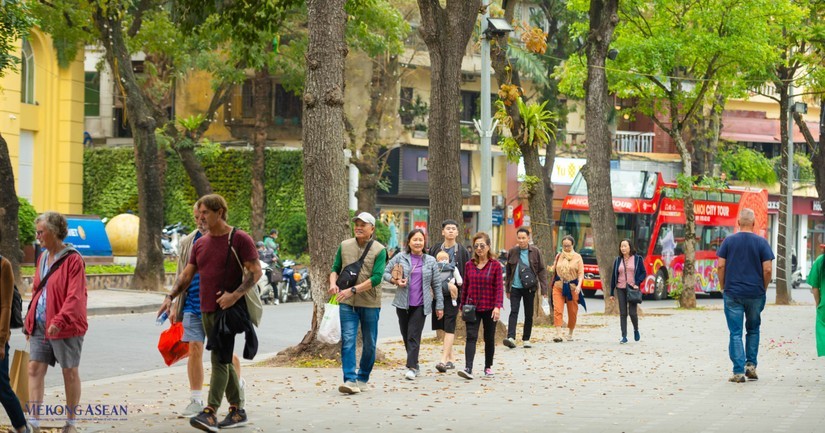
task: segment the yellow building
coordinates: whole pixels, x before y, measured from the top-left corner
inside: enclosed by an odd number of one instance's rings
[[[83,164],[84,84],[83,51],[65,68],[58,67],[57,54],[50,36],[37,29],[33,29],[27,38],[19,41],[16,55],[23,61],[17,71],[8,71],[0,81],[0,131],[7,142],[16,181],[15,185],[18,196],[28,199],[39,212],[53,210],[65,213],[81,214],[83,209]]]

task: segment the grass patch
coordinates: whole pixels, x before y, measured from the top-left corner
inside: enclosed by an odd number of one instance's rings
[[[86,275],[115,274],[133,274],[135,270],[135,266],[124,264],[106,264],[104,265],[86,265]],[[33,277],[35,272],[35,266],[21,266],[21,275],[25,277]],[[177,264],[173,261],[166,260],[164,263],[165,273],[174,273],[177,269]]]

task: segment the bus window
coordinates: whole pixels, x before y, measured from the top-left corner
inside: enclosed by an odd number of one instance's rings
[[[721,201],[731,203],[739,203],[742,194],[724,193],[724,191],[721,195]]]
[[[708,191],[707,196],[709,201],[721,201],[721,193],[717,191]]]
[[[701,233],[699,246],[697,244],[697,250],[706,251],[715,251],[719,248],[726,237],[734,231],[734,227],[724,226],[703,226],[697,225],[697,232]]]
[[[595,240],[593,234],[589,213],[578,211],[563,211],[560,218],[558,238],[557,251],[561,251],[561,243],[564,236],[569,235],[573,237],[574,241],[574,250],[585,256],[595,256]]]
[[[654,247],[654,255],[679,255],[684,253],[684,225],[678,224],[662,224],[656,238],[656,243]]]
[[[649,199],[653,198],[654,194],[655,194],[658,177],[658,172],[648,172],[647,177],[644,188],[642,194],[642,198]]]
[[[640,254],[645,255],[649,249],[650,238],[653,224],[653,216],[648,214],[637,214],[636,229],[636,236],[634,245],[636,249]]]
[[[693,190],[692,194],[695,201],[696,200],[707,200],[707,192],[704,190]]]

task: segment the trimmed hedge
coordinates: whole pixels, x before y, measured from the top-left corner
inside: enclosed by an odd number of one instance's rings
[[[84,154],[84,213],[109,218],[128,211],[138,214],[138,198],[133,148],[87,149]],[[302,166],[302,152],[267,149],[265,169],[265,191],[266,197],[265,228],[280,228],[293,214],[305,214]],[[214,191],[224,197],[229,204],[228,223],[249,231],[251,209],[250,200],[252,151],[230,149],[205,157],[199,156]],[[166,154],[167,164],[164,185],[165,224],[180,222],[194,229],[190,209],[197,197],[177,154],[171,151]],[[291,237],[292,233],[281,230],[281,238]]]

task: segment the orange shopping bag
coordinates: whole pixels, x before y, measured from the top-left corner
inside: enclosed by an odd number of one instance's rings
[[[170,326],[170,328],[161,332],[158,344],[158,349],[164,359],[167,366],[170,366],[182,359],[188,356],[189,348],[189,343],[181,341],[184,330],[181,322],[176,322]]]

